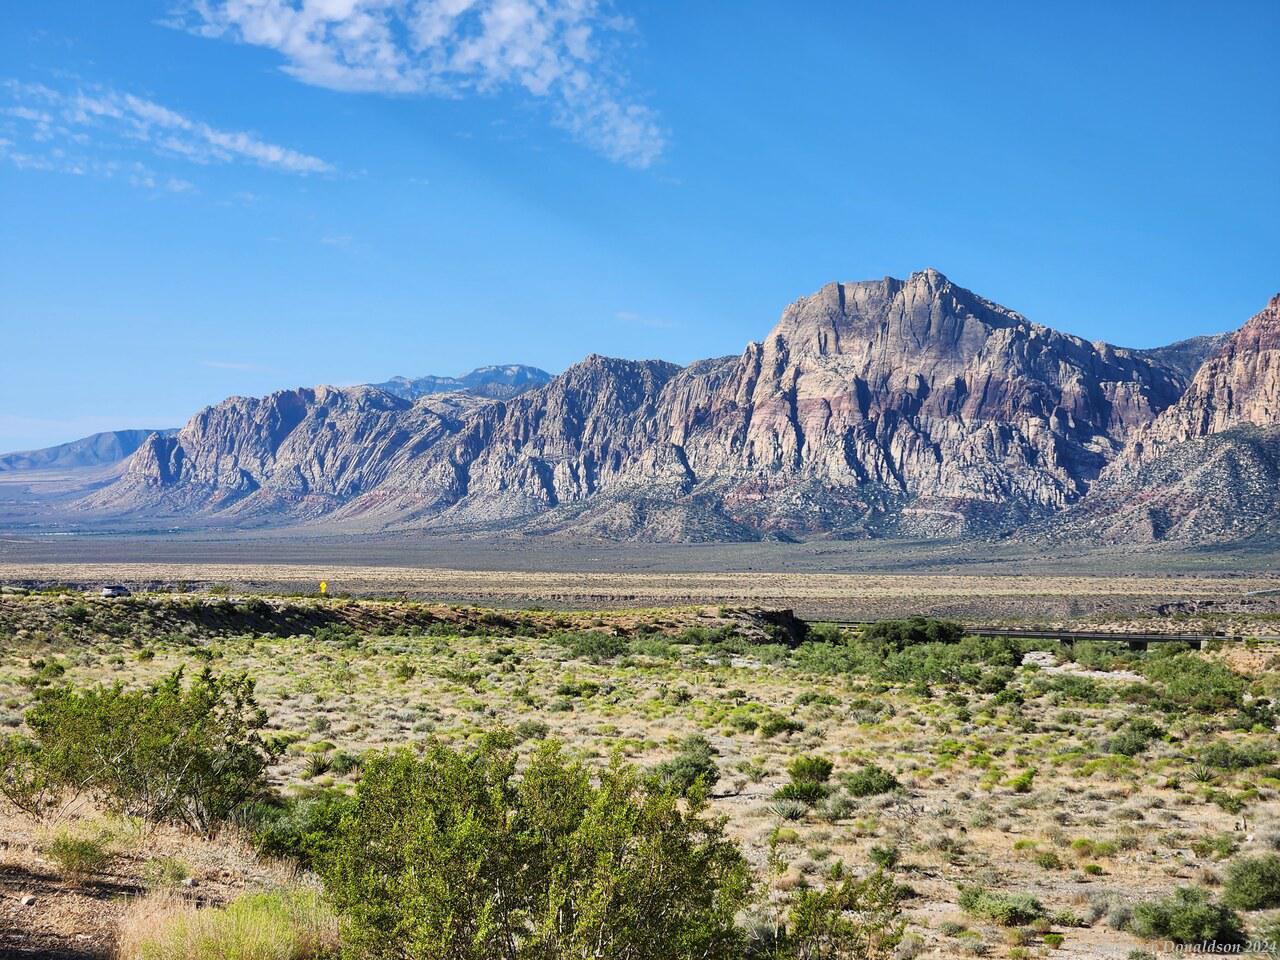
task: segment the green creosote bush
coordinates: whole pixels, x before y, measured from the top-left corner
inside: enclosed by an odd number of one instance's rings
[[[110,811],[154,823],[176,822],[206,833],[242,803],[264,792],[267,768],[274,755],[260,734],[267,717],[253,699],[253,682],[244,675],[219,678],[206,669],[185,686],[182,668],[146,689],[127,690],[121,685],[78,688],[67,685],[42,689],[26,718],[31,740],[9,740],[0,750],[0,784],[30,801],[37,787],[51,797],[60,792],[86,792]]]
[[[573,658],[601,662],[619,657],[630,651],[628,641],[623,637],[599,631],[587,631],[583,632],[568,632],[557,634],[552,640],[565,647]]]
[[[874,764],[870,764],[855,772],[843,774],[840,779],[845,791],[852,796],[860,798],[883,794],[899,788],[900,784],[894,775]]]
[[[1276,752],[1259,744],[1234,745],[1224,741],[1216,741],[1200,752],[1200,762],[1210,767],[1226,770],[1241,770],[1265,765],[1275,762]]]
[[[1166,939],[1177,943],[1190,944],[1215,941],[1221,944],[1236,944],[1242,942],[1243,934],[1239,918],[1230,908],[1214,901],[1208,891],[1194,887],[1181,887],[1165,897],[1141,902],[1134,906],[1130,927],[1135,934],[1145,939]]]
[[[337,789],[324,789],[270,803],[262,802],[248,806],[239,819],[248,830],[254,846],[262,854],[273,857],[294,859],[303,868],[318,869],[325,863],[336,842],[343,816],[350,810],[354,802],[349,795]]]
[[[1266,854],[1255,857],[1242,857],[1228,865],[1223,891],[1223,902],[1233,908],[1248,911],[1266,909],[1280,906],[1280,854]]]
[[[893,956],[905,933],[905,921],[902,916],[900,887],[881,869],[861,879],[844,876],[841,865],[837,864],[822,890],[801,890],[796,897],[775,956],[808,960],[883,960]]]
[[[555,742],[541,745],[518,780],[510,736],[487,735],[474,750],[456,751],[438,742],[427,743],[420,757],[404,749],[371,757],[323,872],[330,895],[345,917],[352,949],[374,958],[509,960],[563,956],[621,956],[642,960],[687,956],[727,960],[741,956],[743,938],[733,919],[751,895],[748,866],[717,820],[704,819],[705,800],[693,790],[686,801],[672,788],[656,788],[617,759],[597,778],[582,764],[567,759]]]
[[[812,755],[802,755],[795,758],[788,763],[787,770],[792,782],[826,783],[830,779],[834,766],[832,762],[824,757]]]
[[[522,743],[531,740],[541,740],[546,738],[550,731],[549,725],[544,721],[536,719],[527,719],[519,721],[514,729],[514,735],[517,741]]]
[[[698,785],[705,791],[713,788],[721,776],[715,760],[717,752],[704,735],[694,734],[682,741],[676,756],[655,766],[652,771],[652,776],[659,785],[671,787],[683,796]]]
[[[1028,924],[1047,915],[1044,906],[1029,894],[1006,894],[989,891],[979,886],[962,887],[958,901],[960,908],[969,915],[1005,926],[1018,926]]]
[[[1150,680],[1160,685],[1163,697],[1159,706],[1172,713],[1189,709],[1198,713],[1212,714],[1240,708],[1247,683],[1246,679],[1220,663],[1208,660],[1196,653],[1188,652],[1165,656],[1149,657],[1141,663],[1141,672]]]
[[[1025,794],[1031,791],[1037,771],[1032,768],[1023,771],[1009,781],[1009,785],[1015,793]]]
[[[921,617],[914,617],[906,619],[882,620],[863,628],[861,640],[899,651],[919,644],[949,644],[959,642],[965,635],[964,627],[957,622]]]

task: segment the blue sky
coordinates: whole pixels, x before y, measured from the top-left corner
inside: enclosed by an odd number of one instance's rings
[[[786,303],[830,281],[905,275],[926,265],[1041,322],[1087,337],[1141,347],[1237,326],[1280,288],[1280,57],[1280,3],[1184,3],[664,2],[572,0],[198,0],[191,2],[19,0],[6,6],[0,59],[0,450],[46,445],[110,427],[178,425],[204,403],[301,384],[365,382],[399,374],[455,374],[485,363],[526,362],[557,371],[590,352],[681,361],[734,352],[766,333]]]

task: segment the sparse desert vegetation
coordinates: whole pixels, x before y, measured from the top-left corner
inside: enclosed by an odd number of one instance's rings
[[[886,622],[862,631],[799,621],[758,610],[707,606],[593,611],[502,610],[391,601],[213,595],[147,595],[110,601],[60,592],[0,597],[0,785],[3,789],[3,947],[26,940],[51,951],[74,945],[123,958],[396,956],[513,957],[1131,957],[1170,941],[1267,939],[1280,919],[1280,752],[1275,736],[1280,644],[1263,640],[1133,651],[1118,643],[1058,644],[976,636],[940,620]]]

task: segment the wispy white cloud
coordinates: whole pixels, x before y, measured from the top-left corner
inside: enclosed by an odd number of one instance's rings
[[[98,87],[59,90],[45,85],[7,80],[0,87],[9,96],[10,105],[0,110],[0,132],[6,134],[0,144],[0,153],[18,168],[50,170],[79,175],[126,176],[138,187],[184,193],[195,186],[183,177],[159,174],[127,154],[141,150],[155,157],[198,164],[249,164],[289,174],[319,174],[332,172],[333,167],[323,159],[262,140],[249,132],[223,130],[152,101],[131,94]]]
[[[550,104],[553,121],[584,143],[614,161],[647,168],[661,156],[667,140],[656,112],[631,97],[617,68],[614,41],[631,23],[609,12],[606,0],[188,0],[171,23],[203,36],[230,39],[275,50],[285,58],[284,71],[303,82],[336,90],[453,97],[514,87]]]

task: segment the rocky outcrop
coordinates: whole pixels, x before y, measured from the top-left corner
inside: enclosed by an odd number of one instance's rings
[[[421,456],[399,457],[386,484],[355,499],[340,512],[337,519],[355,518],[392,525],[430,521],[436,526],[483,525],[510,522],[582,500],[619,487],[624,473],[642,457],[651,439],[650,430],[661,389],[681,368],[662,361],[628,361],[592,355],[543,387],[508,401],[499,401],[477,409],[454,435]]]
[[[1266,307],[1226,340],[1214,355],[1202,364],[1179,400],[1134,437],[1120,467],[1150,462],[1171,445],[1224,432],[1243,425],[1266,427],[1280,425],[1280,295],[1276,295]]]
[[[229,518],[261,520],[296,519],[321,515],[382,482],[397,455],[424,451],[460,428],[464,417],[483,402],[462,396],[427,397],[415,404],[370,387],[319,387],[278,392],[264,398],[234,397],[200,412],[175,436],[151,435],[131,458],[120,481],[83,501],[86,508],[111,512],[168,515],[219,513]]]
[[[1278,532],[1280,511],[1280,295],[1229,337],[1201,364],[1183,395],[1133,436],[1083,501],[1055,521],[1050,533],[1059,538],[1087,538],[1112,543],[1144,543],[1158,541],[1209,543],[1235,541]]]
[[[200,413],[174,438],[151,437],[133,457],[123,479],[84,502],[93,510],[194,515],[229,522],[309,520],[369,529],[520,530],[530,535],[572,534],[620,539],[709,540],[772,537],[952,536],[992,533],[1041,522],[1079,503],[1110,464],[1174,416],[1187,383],[1187,359],[1213,347],[1208,342],[1176,345],[1165,352],[1129,350],[1057,333],[926,270],[905,279],[831,284],[789,306],[768,336],[737,355],[687,365],[590,357],[545,384],[497,401],[452,392],[411,400],[375,387],[286,391],[261,400],[233,399]],[[1231,409],[1268,410],[1275,394],[1231,390]]]
[[[1130,351],[1057,333],[952,284],[934,270],[897,280],[831,285],[791,305],[765,341],[750,346],[731,368],[721,364],[697,377],[676,378],[661,402],[665,440],[688,466],[695,492],[715,494],[729,518],[759,529],[793,535],[957,532],[1057,510],[1080,496],[1127,436],[1176,399],[1180,386],[1169,372]]]
[[[1216,354],[1232,335],[1230,332],[1193,337],[1161,347],[1135,350],[1133,352],[1150,360],[1153,364],[1165,368],[1181,380],[1185,389],[1201,366],[1207,359]]]

